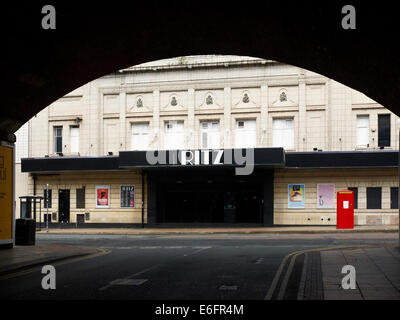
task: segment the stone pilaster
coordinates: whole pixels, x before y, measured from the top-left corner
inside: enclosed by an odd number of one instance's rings
[[[265,84],[261,86],[261,112],[260,127],[259,131],[260,133],[259,146],[262,147],[267,147],[268,145],[268,107],[269,109],[268,102],[268,85]]]
[[[153,133],[152,140],[153,142],[149,149],[153,149],[158,150],[161,148],[160,142],[161,136],[161,130],[163,130],[163,125],[160,121],[160,91],[158,90],[154,90],[153,93],[153,127],[151,131]]]
[[[299,78],[299,104],[298,109],[299,107],[298,116],[298,136],[296,148],[296,151],[306,151],[307,141],[306,130],[307,126],[306,115],[306,86],[304,77]]]
[[[188,109],[187,122],[188,120],[187,126],[188,130],[187,131],[187,146],[190,150],[196,147],[195,120],[195,93],[194,89],[190,88],[189,90],[188,88]]]
[[[224,89],[224,120],[223,135],[224,139],[223,146],[225,148],[232,148],[233,146],[233,138],[232,136],[233,132],[231,116],[231,88],[227,87],[225,88]]]
[[[119,132],[119,150],[128,150],[130,147],[129,142],[127,145],[127,141],[129,141],[129,139],[127,139],[128,133],[129,130],[127,130],[126,125],[126,92],[121,92],[120,95],[119,99],[120,109],[120,115],[119,122],[120,120],[119,127],[120,127]]]

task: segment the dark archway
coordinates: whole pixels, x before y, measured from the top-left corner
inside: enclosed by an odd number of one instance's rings
[[[396,46],[397,32],[397,12],[393,4],[373,4],[352,2],[356,9],[357,30],[345,30],[341,27],[342,7],[349,3],[342,1],[317,2],[313,1],[272,1],[248,2],[238,5],[231,2],[168,2],[149,1],[129,5],[115,1],[111,4],[71,2],[53,2],[57,13],[57,30],[45,30],[41,29],[41,9],[45,2],[23,4],[17,3],[3,12],[1,65],[2,75],[2,106],[0,116],[0,137],[4,139],[35,114],[60,97],[89,81],[122,68],[144,62],[170,57],[201,54],[232,54],[258,57],[276,60],[305,68],[327,76],[364,93],[395,113],[400,114],[400,107],[397,103],[400,86],[400,52]]]

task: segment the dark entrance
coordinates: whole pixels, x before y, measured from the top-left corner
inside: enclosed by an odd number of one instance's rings
[[[272,216],[273,200],[272,189],[269,185],[273,186],[273,170],[259,170],[258,174],[254,173],[249,176],[238,176],[234,174],[234,170],[227,168],[210,169],[184,168],[185,169],[159,171],[155,170],[148,173],[149,193],[149,223],[245,223],[270,224],[271,218],[265,215]]]
[[[263,185],[260,183],[240,183],[238,186],[238,190],[236,196],[235,202],[236,208],[236,222],[241,223],[259,223],[263,222],[263,218],[262,214],[263,210]]]
[[[160,195],[165,205],[165,210],[159,210],[160,214],[158,217],[161,222],[172,222],[205,223],[224,222],[224,211],[223,193],[210,182],[210,186],[204,185],[195,186],[188,182],[177,182],[175,186],[174,183],[165,184],[166,190],[168,190],[164,195]]]
[[[59,222],[64,223],[69,223],[70,219],[70,190],[66,189],[60,189],[59,192],[59,199],[58,203],[59,213]]]

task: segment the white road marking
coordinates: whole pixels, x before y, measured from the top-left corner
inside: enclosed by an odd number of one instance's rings
[[[219,290],[231,291],[235,291],[239,288],[238,287],[237,285],[221,285],[219,288]]]
[[[133,278],[149,271],[154,269],[158,267],[160,265],[155,265],[153,266],[136,273],[129,276],[123,279],[117,279],[112,281],[107,285],[98,289],[101,291],[107,289],[112,286],[115,285],[114,281],[120,281],[125,279],[126,280]],[[147,279],[146,280],[147,282]]]
[[[127,285],[131,286],[132,285],[137,286],[142,284],[148,281],[148,279],[116,279],[109,284],[112,285]]]
[[[207,247],[203,247],[200,249],[199,249],[192,253],[188,254],[184,254],[183,256],[191,256],[201,252],[202,251],[212,248],[211,246]]]

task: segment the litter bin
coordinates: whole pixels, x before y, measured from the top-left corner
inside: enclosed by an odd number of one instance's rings
[[[15,244],[18,245],[35,245],[36,225],[36,221],[33,219],[26,218],[22,218],[20,219],[16,219],[15,232]]]

